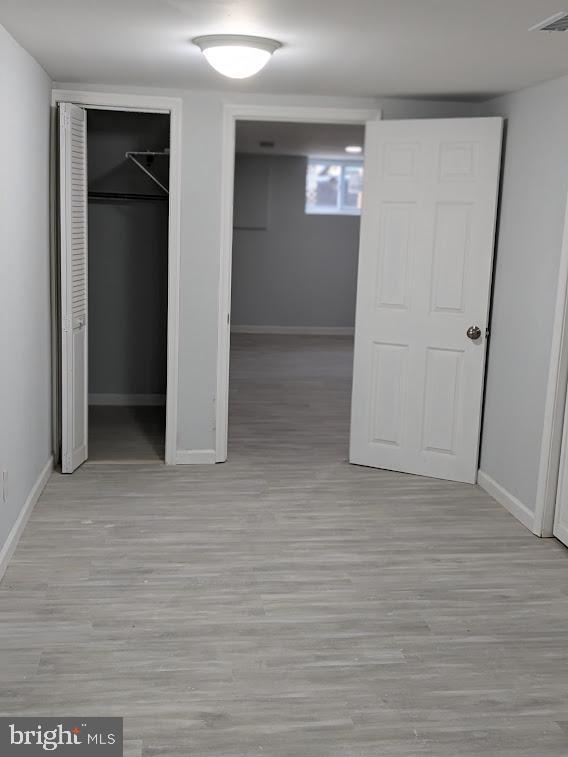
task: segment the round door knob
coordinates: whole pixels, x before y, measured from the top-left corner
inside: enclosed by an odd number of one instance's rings
[[[467,330],[466,334],[468,338],[472,340],[476,340],[480,338],[482,333],[480,328],[477,326],[470,326]]]

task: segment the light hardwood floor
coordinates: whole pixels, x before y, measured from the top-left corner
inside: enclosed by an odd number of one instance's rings
[[[139,461],[144,462],[163,462],[165,455],[165,406],[99,406],[89,406],[89,462]]]
[[[54,475],[38,503],[0,589],[1,714],[124,715],[128,755],[187,757],[413,757],[567,757],[568,745],[568,555],[555,540],[537,540],[477,487],[346,465],[351,348],[348,339],[238,337],[233,350],[230,461],[224,465],[168,468],[157,465],[85,465],[73,476]]]

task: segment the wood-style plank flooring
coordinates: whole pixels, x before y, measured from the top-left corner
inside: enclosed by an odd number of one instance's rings
[[[565,757],[568,753],[568,553],[557,541],[536,539],[479,488],[346,465],[351,351],[349,339],[246,336],[233,339],[230,461],[223,465],[168,468],[160,465],[87,464],[71,476],[53,475],[37,505],[0,588],[0,713],[14,715],[124,715],[129,757],[413,757]]]
[[[89,462],[99,462],[137,461],[144,462],[164,462],[165,452],[165,406],[100,406],[89,406]]]

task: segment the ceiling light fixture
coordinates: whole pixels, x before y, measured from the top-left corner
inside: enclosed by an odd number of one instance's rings
[[[350,145],[345,147],[345,152],[349,153],[350,154],[361,154],[363,150],[362,146],[356,145]]]
[[[202,36],[194,38],[192,42],[200,48],[209,64],[219,73],[229,78],[242,79],[255,75],[265,66],[276,49],[281,48],[281,43],[272,39],[252,36],[223,34]]]

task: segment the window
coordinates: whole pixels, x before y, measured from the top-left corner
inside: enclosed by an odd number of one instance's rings
[[[306,200],[305,211],[309,214],[359,215],[361,211],[363,187],[363,162],[339,161],[319,159],[308,159],[306,182]]]

